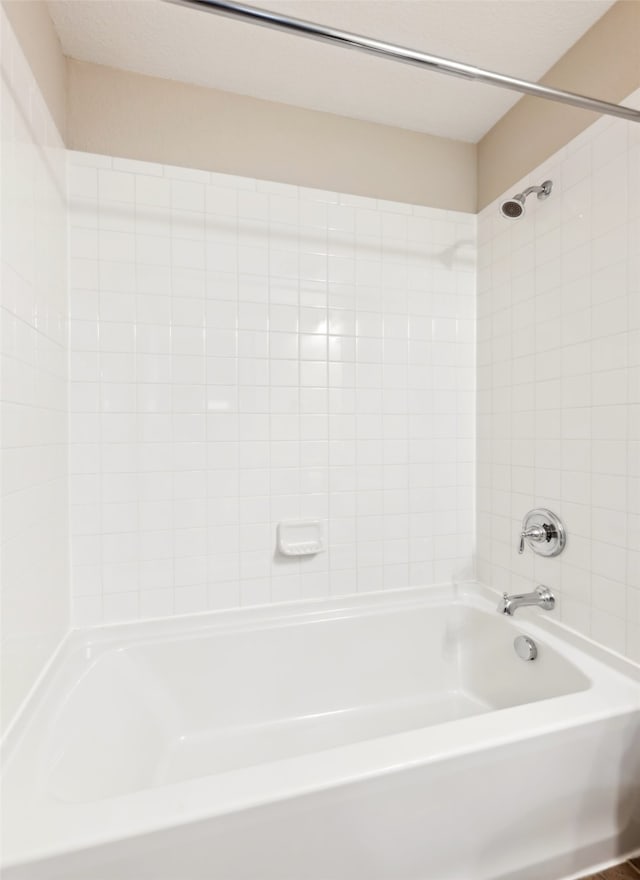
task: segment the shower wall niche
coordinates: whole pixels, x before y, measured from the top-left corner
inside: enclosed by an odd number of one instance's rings
[[[475,419],[475,216],[104,156],[70,153],[71,475],[74,622],[82,624],[443,582],[471,576],[474,493]],[[286,558],[276,552],[276,523],[303,517],[324,521],[327,551],[310,558]]]

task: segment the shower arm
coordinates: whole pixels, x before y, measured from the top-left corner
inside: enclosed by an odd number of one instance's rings
[[[525,198],[532,194],[536,193],[539,199],[545,199],[550,195],[552,187],[552,181],[548,180],[539,186],[531,186],[527,188],[521,193],[519,195]]]
[[[619,105],[531,82],[389,43],[256,7],[227,0],[164,0],[171,3],[291,33],[427,69],[439,73],[477,81],[537,97],[570,105],[602,114],[624,118],[636,122],[640,122],[640,111],[623,105]]]

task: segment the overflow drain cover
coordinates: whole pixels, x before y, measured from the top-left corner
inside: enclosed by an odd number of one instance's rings
[[[538,654],[538,650],[534,641],[528,637],[523,635],[520,635],[514,639],[514,647],[517,654],[522,660],[528,661],[532,661],[536,659]]]

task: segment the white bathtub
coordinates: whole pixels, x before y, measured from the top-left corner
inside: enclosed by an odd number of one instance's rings
[[[73,632],[7,740],[4,781],[4,880],[383,880],[559,880],[616,860],[640,848],[640,687],[637,668],[569,633],[536,609],[507,620],[495,612],[495,594],[470,585],[223,613]],[[538,643],[539,659],[527,663],[516,656],[512,640],[524,632]]]

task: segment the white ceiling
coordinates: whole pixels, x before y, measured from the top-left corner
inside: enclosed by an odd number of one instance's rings
[[[361,119],[473,142],[478,141],[519,98],[517,93],[437,74],[155,0],[49,0],[49,8],[65,53],[72,58]],[[611,0],[259,0],[264,7],[529,80],[538,80],[615,1]]]

